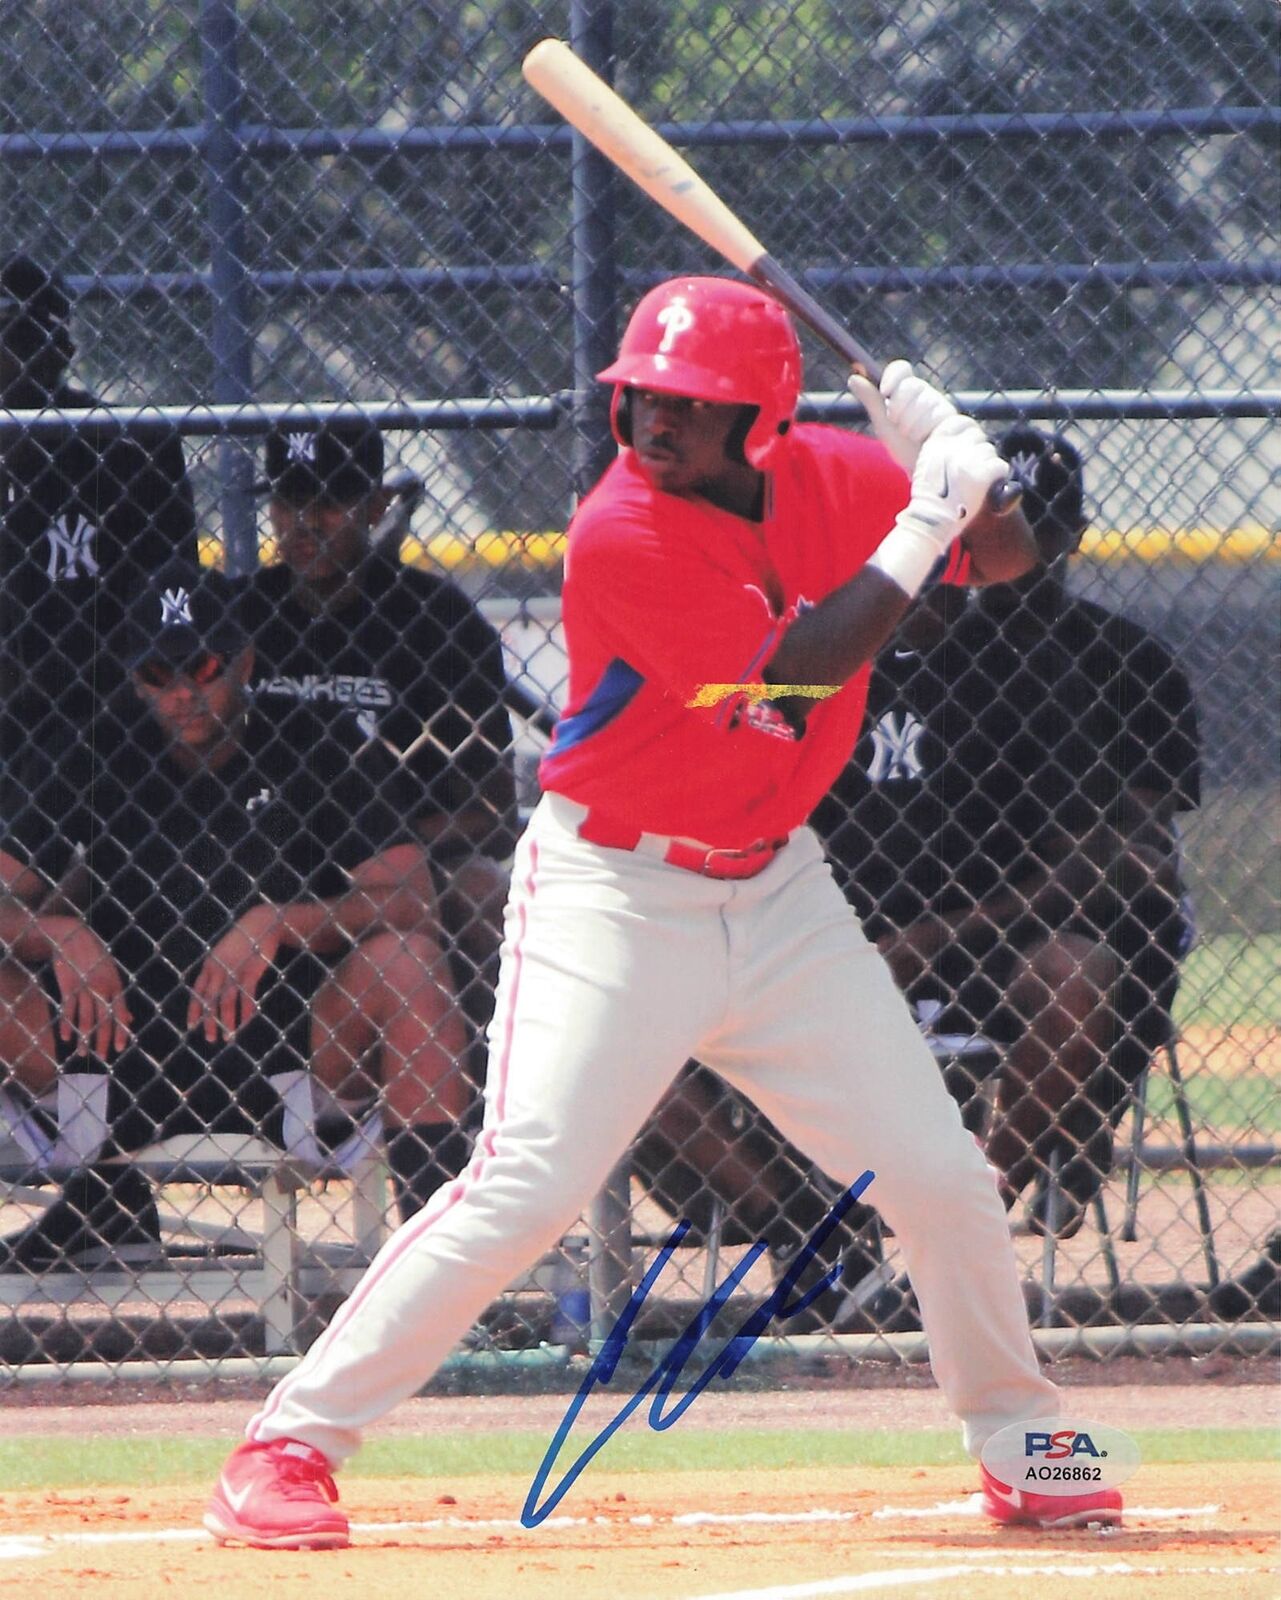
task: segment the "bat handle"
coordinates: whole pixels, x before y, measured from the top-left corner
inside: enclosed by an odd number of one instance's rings
[[[770,292],[853,369],[862,373],[873,383],[879,385],[882,368],[868,350],[839,322],[772,256],[763,253],[748,269],[748,275]]]
[[[883,369],[881,363],[846,329],[819,305],[815,303],[806,319],[809,326],[850,366],[851,370],[864,376],[874,385],[879,386]]]

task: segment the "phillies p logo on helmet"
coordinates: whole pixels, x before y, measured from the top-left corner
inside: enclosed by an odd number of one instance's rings
[[[671,351],[677,337],[682,333],[694,327],[695,320],[687,305],[677,302],[660,309],[656,320],[665,329],[658,346],[658,354],[666,354]]]

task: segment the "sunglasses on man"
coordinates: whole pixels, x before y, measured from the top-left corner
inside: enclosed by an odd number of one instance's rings
[[[225,658],[215,653],[206,651],[189,658],[185,663],[173,664],[157,657],[143,662],[136,668],[139,676],[150,688],[165,689],[170,687],[178,677],[185,677],[198,686],[206,686],[217,680],[226,669],[227,663]]]

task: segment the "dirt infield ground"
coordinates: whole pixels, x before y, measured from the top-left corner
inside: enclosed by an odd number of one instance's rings
[[[1201,1072],[1213,1077],[1236,1077],[1246,1073],[1259,1074],[1276,1078],[1281,1072],[1281,1028],[1242,1024],[1228,1028],[1192,1023],[1180,1030],[1180,1047],[1186,1071]]]
[[[342,1479],[343,1501],[355,1523],[355,1547],[343,1553],[275,1553],[217,1549],[198,1527],[207,1485],[40,1490],[0,1494],[0,1599],[170,1600],[205,1588],[226,1600],[355,1600],[649,1600],[806,1600],[812,1596],[894,1593],[940,1600],[1020,1600],[1055,1588],[1107,1600],[1276,1600],[1281,1591],[1276,1542],[1281,1474],[1276,1462],[1146,1464],[1127,1488],[1127,1527],[1115,1534],[1085,1531],[1054,1535],[997,1529],[978,1516],[974,1467],[889,1468],[852,1465],[761,1470],[623,1472],[610,1465],[608,1446],[543,1527],[525,1531],[518,1521],[529,1478],[489,1474],[411,1479],[361,1477],[359,1457]],[[1054,1370],[1075,1409],[1127,1429],[1276,1426],[1281,1398],[1274,1362],[1205,1360],[1062,1362]],[[905,1430],[948,1428],[949,1416],[926,1373],[859,1368],[844,1381],[775,1391],[708,1393],[677,1430],[718,1430],[732,1462],[734,1429]],[[175,1436],[236,1438],[262,1386],[245,1386],[212,1400],[137,1389],[120,1405],[104,1389],[11,1391],[0,1397],[0,1435],[83,1436],[88,1461],[95,1441]],[[432,1398],[406,1404],[377,1433],[486,1437],[504,1429],[532,1430],[549,1438],[564,1411],[566,1396]]]
[[[489,1600],[697,1600],[710,1596],[755,1600],[892,1591],[942,1600],[1018,1600],[1086,1577],[1092,1597],[1159,1596],[1161,1600],[1272,1600],[1281,1590],[1276,1560],[1276,1481],[1262,1470],[1162,1466],[1144,1470],[1131,1489],[1128,1526],[1116,1533],[1085,1530],[1056,1535],[998,1529],[976,1514],[974,1468],[636,1474],[595,1473],[567,1511],[530,1533],[515,1518],[527,1484],[479,1476],[432,1484],[348,1479],[344,1498],[356,1526],[356,1545],[346,1552],[296,1553],[219,1549],[197,1531],[203,1495],[189,1489],[5,1496],[0,1595],[62,1600],[91,1591],[96,1600],[160,1600],[203,1591],[240,1600],[266,1593],[279,1600],[368,1596],[383,1600],[421,1600],[424,1595]]]

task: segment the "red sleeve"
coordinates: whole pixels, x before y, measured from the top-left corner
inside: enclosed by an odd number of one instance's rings
[[[645,679],[687,704],[705,684],[760,683],[764,666],[777,644],[783,624],[772,617],[768,601],[731,545],[720,551],[696,509],[683,519],[678,507],[661,531],[630,508],[602,508],[574,529],[567,560],[566,587],[577,587],[579,603],[592,618],[598,638]]]
[[[857,507],[859,522],[869,532],[875,545],[879,545],[893,525],[899,513],[909,502],[911,490],[911,478],[894,460],[881,442],[869,436],[854,434],[842,436],[843,454],[853,504]]]

